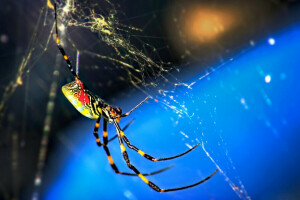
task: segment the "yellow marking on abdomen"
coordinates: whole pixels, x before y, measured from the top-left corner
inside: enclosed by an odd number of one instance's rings
[[[80,112],[81,114],[85,116],[90,116],[90,111],[87,109],[85,108],[81,111]]]
[[[64,59],[67,60],[68,59],[67,55],[64,55]]]
[[[99,143],[100,143],[100,139],[98,138],[96,138],[96,142]]]
[[[148,184],[149,182],[149,180],[145,178],[142,174],[138,174],[138,175],[144,182]]]
[[[97,128],[99,128],[99,123],[96,123],[95,126]]]

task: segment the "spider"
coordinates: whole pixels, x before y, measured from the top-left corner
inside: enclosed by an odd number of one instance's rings
[[[129,115],[149,99],[149,97],[146,98],[128,112],[123,114],[121,108],[114,107],[106,103],[96,95],[89,91],[85,84],[80,80],[78,75],[75,71],[67,55],[60,42],[57,25],[57,16],[56,3],[55,6],[55,18],[56,40],[57,46],[66,62],[70,71],[75,78],[75,81],[67,84],[62,87],[62,91],[65,96],[80,113],[86,117],[96,120],[93,133],[95,137],[97,146],[104,148],[110,165],[114,172],[118,174],[133,176],[137,176],[141,179],[154,190],[158,192],[167,192],[181,190],[196,186],[208,180],[217,173],[218,169],[204,179],[193,184],[181,187],[166,189],[162,189],[154,183],[148,180],[145,176],[157,174],[169,169],[172,166],[150,173],[142,174],[130,161],[127,151],[123,142],[131,149],[135,151],[145,158],[153,162],[169,160],[180,157],[194,150],[199,144],[199,143],[185,152],[175,156],[164,158],[156,158],[144,152],[130,143],[123,131],[130,125],[132,121],[122,129],[120,128],[119,123],[120,119]],[[108,143],[117,137],[118,139],[123,157],[127,165],[134,173],[121,172],[115,164],[108,148]],[[107,123],[113,123],[116,129],[117,135],[108,140],[107,133]],[[101,142],[98,132],[101,116],[103,119],[103,142]]]

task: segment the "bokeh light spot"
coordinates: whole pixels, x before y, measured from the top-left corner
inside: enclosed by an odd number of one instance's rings
[[[236,21],[236,18],[234,12],[230,12],[219,10],[220,9],[205,8],[201,6],[192,6],[188,9],[187,9],[185,17],[183,21],[183,29],[188,39],[192,42],[196,42],[201,43],[210,42],[222,35],[225,32],[229,30]]]
[[[276,42],[274,38],[269,38],[268,41],[269,45],[273,46],[273,44],[274,46]]]
[[[271,81],[271,76],[270,75],[266,75],[265,77],[265,81],[266,83],[270,83]]]

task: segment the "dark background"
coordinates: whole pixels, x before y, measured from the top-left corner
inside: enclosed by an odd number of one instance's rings
[[[51,39],[47,50],[43,51],[43,46],[48,38],[54,16],[52,10],[48,10],[46,27],[41,25],[35,36],[35,28],[41,9],[46,6],[44,1],[34,1],[2,0],[0,8],[0,34],[1,38],[0,49],[0,97],[5,106],[1,111],[0,158],[0,199],[28,199],[32,196],[35,176],[37,169],[38,158],[50,89],[52,80],[56,80],[58,87],[56,91],[55,107],[52,116],[51,129],[49,133],[48,154],[60,142],[57,133],[80,115],[71,105],[67,104],[60,90],[62,85],[73,80],[65,67],[58,68],[59,76],[53,77],[54,61],[58,52],[55,42]],[[258,40],[263,37],[267,37],[272,33],[299,21],[300,1],[294,0],[221,1],[141,1],[113,1],[117,9],[122,11],[120,22],[128,26],[143,27],[144,41],[158,48],[163,47],[159,52],[163,61],[169,61],[184,71],[184,76],[188,77],[208,69],[211,64],[220,64]],[[199,44],[194,42],[187,36],[179,34],[185,30],[178,21],[186,15],[182,10],[187,10],[195,2],[208,7],[223,10],[234,9],[238,14],[239,22],[220,37],[212,42]],[[81,66],[80,71],[81,76],[95,92],[109,102],[113,103],[118,95],[129,96],[134,89],[130,83],[119,80],[120,73],[112,70],[109,62],[83,55],[80,59]],[[70,39],[82,49],[87,49],[98,52],[90,46],[98,36],[80,28],[71,27],[68,31]],[[22,85],[11,84],[15,79],[23,58],[33,46],[35,49],[22,76]],[[75,64],[75,51],[68,46],[66,48]],[[104,51],[109,55],[113,52],[105,47]],[[6,91],[12,91],[11,95],[7,95]],[[190,63],[197,63],[197,65],[190,65]],[[44,166],[47,167],[47,158]],[[65,65],[61,60],[61,66]],[[41,21],[45,21],[43,16]]]

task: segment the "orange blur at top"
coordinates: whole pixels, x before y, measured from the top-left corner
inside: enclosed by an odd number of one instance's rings
[[[230,29],[236,22],[236,16],[235,12],[213,8],[206,8],[199,5],[195,6],[190,6],[185,12],[184,18],[182,21],[182,25],[183,31],[187,37],[187,39],[193,42],[201,43],[210,42],[217,38]]]

